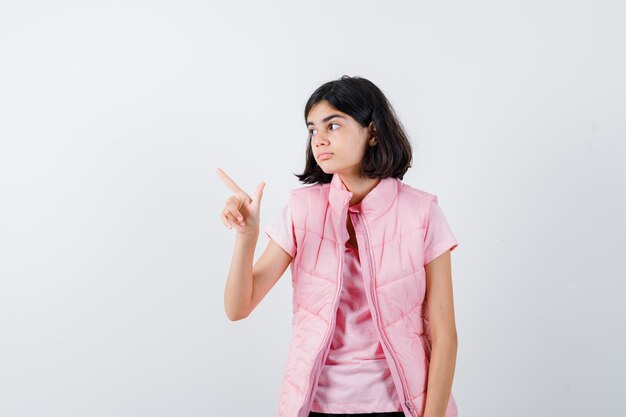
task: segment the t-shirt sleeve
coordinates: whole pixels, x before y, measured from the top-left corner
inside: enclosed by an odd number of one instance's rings
[[[296,249],[295,236],[293,226],[293,222],[291,214],[291,208],[288,202],[271,220],[265,227],[265,232],[268,237],[274,241],[293,257],[295,257]]]
[[[435,197],[431,202],[429,213],[426,223],[424,250],[424,265],[425,265],[448,250],[452,251],[458,246],[458,242],[450,227],[442,210]]]

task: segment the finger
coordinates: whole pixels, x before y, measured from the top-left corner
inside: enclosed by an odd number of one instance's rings
[[[220,177],[222,181],[226,184],[233,193],[245,195],[249,197],[245,191],[240,188],[224,171],[219,168],[217,168],[216,172]]]
[[[247,204],[246,200],[248,199],[247,197],[230,195],[231,196],[226,199],[226,207],[229,207],[233,213],[233,214],[237,214],[241,215],[241,210],[240,212],[241,207],[243,207]]]
[[[241,226],[245,225],[244,224],[243,222],[239,222],[231,212],[227,211],[226,210],[225,214],[229,222],[233,225],[238,224]]]
[[[227,217],[226,217],[224,212],[222,212],[221,214],[220,212],[220,217],[225,226],[229,229],[233,228],[232,227],[232,225],[228,222]]]
[[[229,221],[231,218],[234,223],[238,223],[243,226],[244,225],[243,216],[239,215],[241,214],[236,214],[239,212],[234,212],[229,208],[227,208],[226,211],[227,215],[229,215]]]
[[[228,222],[230,227],[228,228],[232,228],[237,222],[229,211],[225,210],[223,214],[226,219]]]
[[[229,212],[238,219],[237,220],[241,221],[243,220],[243,216],[239,210],[239,206],[233,202],[228,202],[227,201],[226,206]]]
[[[265,182],[261,182],[257,187],[255,191],[255,202],[256,200],[258,205],[261,201],[263,195],[263,191],[266,184]]]
[[[235,202],[241,203],[242,206],[248,205],[252,203],[252,199],[246,194],[247,195],[243,195],[237,196],[237,201]]]

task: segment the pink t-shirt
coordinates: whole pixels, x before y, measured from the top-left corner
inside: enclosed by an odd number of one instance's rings
[[[311,410],[319,413],[350,414],[400,411],[402,409],[382,347],[367,303],[358,250],[346,241],[343,274],[343,285],[336,317],[336,325],[327,359],[320,375],[317,389]],[[438,204],[433,202],[426,228],[424,260],[426,264],[449,249],[453,250],[458,244]],[[292,256],[295,256],[296,248],[289,204],[287,203],[265,228],[266,234]],[[350,214],[360,211],[360,203],[349,207]]]

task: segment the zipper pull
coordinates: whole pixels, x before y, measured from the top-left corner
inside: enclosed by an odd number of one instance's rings
[[[413,415],[413,407],[410,401],[411,400],[405,400],[405,404],[406,406]]]

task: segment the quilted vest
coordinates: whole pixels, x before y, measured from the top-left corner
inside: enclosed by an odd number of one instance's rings
[[[388,177],[381,180],[361,201],[361,209],[351,217],[357,241],[368,305],[383,348],[405,417],[422,417],[425,406],[429,361],[432,342],[425,301],[426,286],[424,260],[425,224],[432,199],[437,203],[437,196],[412,187],[394,178]],[[342,286],[343,259],[346,242],[349,238],[346,218],[352,193],[346,189],[338,174],[334,174],[331,183],[305,186],[291,190],[289,198],[296,244],[296,254],[290,266],[293,288],[291,338],[279,398],[278,417],[308,417],[317,387],[317,383],[330,348]],[[454,397],[451,393],[445,417],[456,417],[458,413]]]

